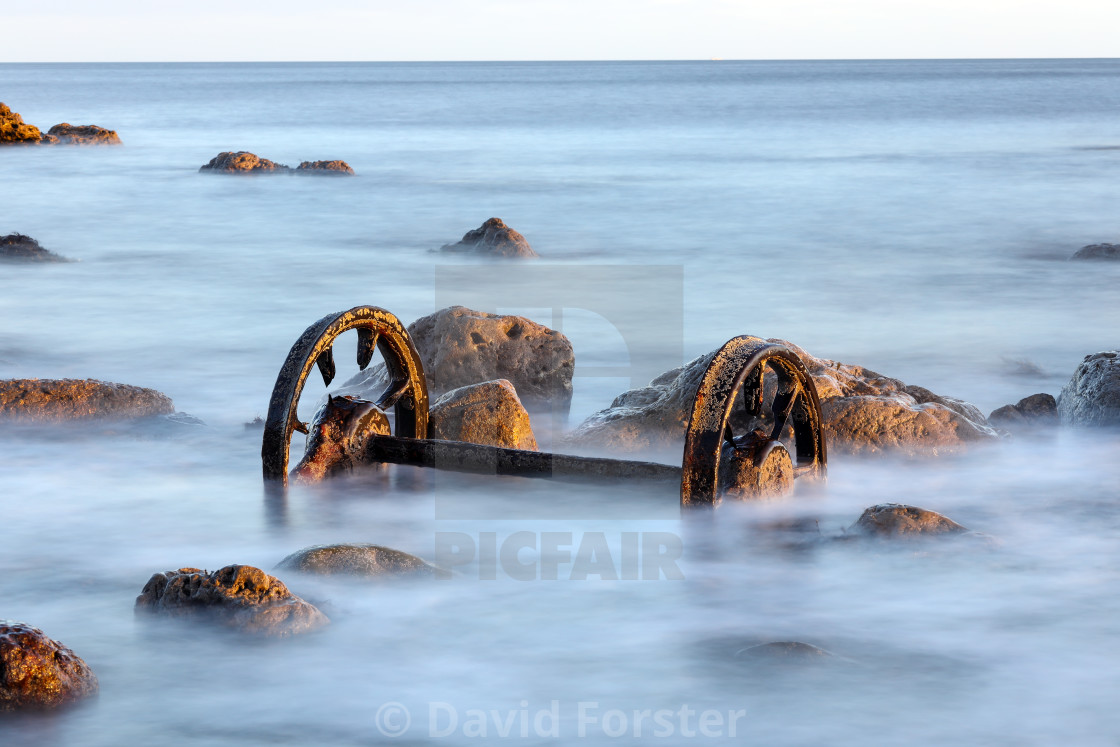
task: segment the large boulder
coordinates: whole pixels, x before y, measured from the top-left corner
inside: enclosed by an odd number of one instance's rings
[[[355,175],[354,169],[344,161],[340,160],[321,160],[319,161],[304,161],[299,164],[294,173],[298,175],[319,175],[338,176]]]
[[[27,263],[46,262],[66,262],[71,261],[44,248],[34,238],[18,233],[0,236],[0,260],[11,262],[23,262]]]
[[[1010,431],[1028,430],[1052,426],[1058,423],[1057,403],[1054,397],[1047,393],[1038,393],[1024,398],[1015,404],[1006,405],[995,410],[989,414],[988,421],[992,426]]]
[[[174,413],[173,400],[153,389],[95,380],[8,379],[0,381],[0,419],[28,422],[49,423],[92,418],[133,418]]]
[[[910,386],[862,367],[815,358],[788,341],[771,339],[792,349],[805,363],[821,399],[825,435],[830,453],[874,453],[891,451],[909,454],[942,454],[963,451],[971,443],[999,438],[978,409],[963,400],[939,396],[922,387]],[[603,448],[624,452],[675,449],[682,445],[700,380],[717,351],[713,351],[656,378],[648,386],[620,394],[608,408],[593,414],[564,438],[567,443],[578,448]]]
[[[70,649],[46,636],[41,630],[19,622],[0,620],[0,712],[52,708],[72,703],[96,695],[99,688],[98,679],[88,665]]]
[[[557,409],[566,411],[571,402],[574,355],[571,343],[563,334],[520,316],[493,314],[455,305],[416,320],[407,329],[423,363],[430,396],[434,399],[456,388],[503,378],[512,384],[525,407],[531,411]],[[387,385],[385,369],[382,364],[346,382],[345,388],[375,399]]]
[[[390,548],[373,544],[354,543],[350,544],[320,545],[305,548],[286,557],[277,565],[278,569],[321,575],[345,575],[371,577],[432,577],[436,568],[418,557]]]
[[[850,535],[857,535],[878,538],[913,538],[921,536],[942,535],[962,535],[970,532],[965,527],[938,513],[908,505],[896,504],[881,504],[866,509],[859,518],[846,532]]]
[[[1109,426],[1120,426],[1120,351],[1105,351],[1086,356],[1060,394],[1057,405],[1058,413],[1062,423],[1074,425]]]
[[[68,123],[59,123],[48,130],[47,137],[52,143],[59,144],[92,145],[120,145],[121,141],[116,131],[111,130],[94,125],[72,125]]]
[[[490,218],[478,228],[467,232],[458,243],[442,245],[441,252],[466,253],[491,256],[532,258],[539,256],[531,247],[523,235],[504,224],[500,218]]]
[[[0,145],[11,144],[39,144],[42,138],[42,134],[39,128],[23,122],[22,118],[18,113],[14,112],[5,104],[0,101]]]
[[[280,580],[255,567],[243,565],[231,565],[211,573],[193,567],[153,574],[134,603],[137,614],[149,614],[167,617],[212,620],[240,632],[269,637],[285,637],[314,631],[328,624],[330,620],[314,606],[291,593]]]
[[[1120,244],[1115,244],[1103,243],[1085,246],[1078,251],[1070,258],[1074,260],[1120,260]]]
[[[522,404],[513,385],[508,380],[500,379],[458,388],[448,392],[434,402],[430,410],[432,436],[436,439],[537,451],[538,447],[532,428],[529,415]]]
[[[250,173],[266,173],[289,172],[291,167],[260,158],[251,152],[238,151],[240,152],[221,152],[198,170],[202,172],[227,173],[239,174]]]

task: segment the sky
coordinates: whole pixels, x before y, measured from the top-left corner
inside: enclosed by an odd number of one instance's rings
[[[52,0],[46,3],[0,0],[0,62],[367,60],[371,61],[494,60],[987,58],[998,57],[1120,57],[1120,0],[233,0],[166,3],[159,0]]]

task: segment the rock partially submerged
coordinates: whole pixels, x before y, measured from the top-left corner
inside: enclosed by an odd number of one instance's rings
[[[291,593],[280,580],[255,567],[243,565],[231,565],[211,573],[194,567],[154,574],[144,587],[135,604],[136,614],[149,614],[167,617],[212,620],[240,632],[267,637],[285,637],[314,631],[328,624],[330,620],[314,606]]]
[[[518,232],[509,227],[499,218],[490,218],[478,228],[467,232],[458,243],[441,246],[441,252],[468,253],[491,256],[528,258],[540,256],[530,246],[526,239]]]
[[[39,128],[23,122],[22,118],[18,113],[14,112],[4,103],[0,102],[0,145],[7,145],[20,144],[27,145],[40,143],[42,134]]]
[[[513,385],[523,405],[531,411],[558,409],[566,412],[571,400],[574,355],[571,343],[563,334],[520,316],[495,314],[453,306],[416,320],[407,329],[423,363],[430,394],[433,399],[460,387],[504,378]],[[348,381],[346,387],[367,396],[377,397],[387,384],[383,364]]]
[[[446,393],[431,406],[430,414],[433,437],[437,439],[537,451],[538,447],[531,425],[529,414],[522,405],[514,387],[508,380],[500,379],[458,388]]]
[[[1038,393],[1021,399],[1018,403],[1006,405],[995,410],[988,415],[988,420],[991,425],[1011,431],[1018,431],[1049,427],[1058,424],[1058,415],[1057,402],[1052,395],[1045,393]]]
[[[321,160],[319,161],[305,161],[301,162],[294,172],[298,175],[316,175],[339,176],[355,175],[355,170],[344,161],[340,160]]]
[[[116,131],[93,125],[72,125],[68,123],[60,123],[50,128],[44,139],[56,144],[97,145],[120,145],[121,141]]]
[[[796,641],[776,641],[750,646],[736,651],[734,655],[735,659],[741,659],[772,663],[783,661],[790,661],[807,662],[818,661],[833,658],[833,654],[814,645]]]
[[[42,262],[69,262],[70,260],[44,248],[34,238],[18,233],[14,233],[4,236],[0,236],[0,260],[11,262],[35,263]]]
[[[348,575],[370,577],[431,577],[436,568],[420,558],[404,552],[374,544],[354,543],[350,544],[320,545],[305,548],[286,557],[276,566],[280,569],[322,575]]]
[[[865,510],[859,518],[848,530],[848,534],[879,538],[915,537],[947,534],[952,535],[963,535],[970,532],[967,528],[938,513],[912,506],[891,503],[873,506]]]
[[[90,667],[70,649],[46,636],[41,630],[19,622],[0,620],[0,712],[54,708],[76,702],[98,694],[99,681]]]
[[[953,453],[965,450],[970,444],[999,438],[979,410],[967,402],[934,394],[928,390],[881,375],[863,367],[815,358],[786,340],[771,339],[792,349],[804,361],[818,391],[829,453],[864,453],[899,452],[912,455]],[[661,374],[647,386],[620,394],[608,408],[593,414],[564,439],[577,447],[603,448],[623,452],[675,449],[682,444],[699,382],[717,351],[713,351],[681,367]]]
[[[1101,243],[1085,246],[1072,255],[1071,260],[1120,260],[1120,244]]]
[[[174,413],[174,407],[171,399],[156,390],[128,385],[94,380],[60,379],[9,379],[0,381],[0,419],[24,422],[50,423],[97,418],[134,418]]]
[[[198,170],[202,172],[227,173],[239,174],[258,173],[285,173],[291,170],[288,166],[276,163],[267,159],[263,159],[252,153],[243,151],[237,152],[221,152]]]
[[[1081,426],[1120,426],[1120,350],[1100,352],[1086,356],[1060,394],[1057,403],[1058,413],[1062,423]]]
[[[372,401],[351,396],[338,396],[328,395],[327,400],[316,413],[309,427],[308,438],[303,456],[291,473],[291,478],[304,483],[317,482],[325,477],[349,471],[364,463],[362,458],[368,438],[375,435],[390,435],[391,431],[388,418]]]

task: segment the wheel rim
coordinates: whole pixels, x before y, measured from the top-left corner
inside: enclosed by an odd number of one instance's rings
[[[729,341],[718,351],[706,370],[698,388],[687,431],[682,463],[681,506],[713,506],[721,501],[721,465],[727,457],[728,446],[736,443],[730,424],[732,410],[741,389],[749,415],[757,417],[764,412],[765,383],[764,376],[767,369],[774,372],[777,384],[769,412],[775,423],[768,438],[776,442],[792,423],[796,456],[795,476],[823,478],[826,470],[826,450],[819,399],[813,380],[798,355],[786,346],[749,336],[740,336]]]
[[[333,344],[338,336],[353,329],[358,331],[357,363],[362,371],[370,364],[375,349],[382,354],[390,380],[389,388],[376,400],[379,407],[395,409],[394,436],[425,439],[428,435],[428,395],[423,368],[419,355],[400,320],[390,312],[375,306],[358,306],[343,312],[327,315],[308,327],[292,347],[278,376],[271,396],[262,443],[262,471],[265,479],[287,483],[290,443],[293,431],[306,432],[307,425],[299,420],[297,408],[304,385],[313,368],[318,368],[328,387],[335,375]]]

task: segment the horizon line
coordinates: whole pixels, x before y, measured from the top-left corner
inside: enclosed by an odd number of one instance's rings
[[[0,60],[1,65],[44,64],[111,64],[115,65],[134,64],[521,64],[544,63],[605,63],[704,62],[907,62],[928,61],[959,62],[976,61],[1035,61],[1120,60],[1117,56],[1089,56],[1077,57],[1055,56],[1011,57],[931,57],[791,58],[614,58],[606,59],[584,58],[493,59],[362,60],[346,59],[306,59],[202,60],[26,60],[18,61]]]

